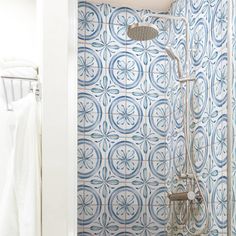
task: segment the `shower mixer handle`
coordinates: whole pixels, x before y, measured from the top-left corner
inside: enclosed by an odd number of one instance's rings
[[[173,193],[169,193],[168,196],[169,200],[172,201],[187,201],[187,200],[191,201],[195,200],[196,196],[196,194],[194,192],[190,191],[189,192]]]

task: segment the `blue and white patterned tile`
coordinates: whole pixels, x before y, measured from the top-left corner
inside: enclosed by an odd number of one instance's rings
[[[78,52],[78,80],[79,86],[83,87],[90,86],[97,82],[99,79],[102,73],[102,68],[105,66],[104,61],[101,60],[95,51],[87,47],[79,47]]]
[[[183,173],[185,173],[186,169],[186,157],[185,152],[186,149],[185,144],[185,140],[184,136],[179,136],[177,140],[176,141],[173,152],[173,163],[176,175],[178,176],[182,174]]]
[[[170,211],[167,195],[168,188],[163,185],[164,186],[159,186],[155,192],[153,192],[153,193],[148,200],[148,210],[147,217],[151,219],[149,220],[154,223],[160,228],[164,229],[167,225],[170,219]]]
[[[143,112],[145,116],[147,116],[147,112],[151,105],[160,99],[160,97],[163,97],[163,94],[158,92],[154,87],[149,84],[148,83],[148,73],[145,73],[139,84],[136,87],[129,89],[126,90],[128,95],[134,98],[140,105],[140,106],[144,112]]]
[[[155,44],[154,44],[150,41],[145,42],[145,41],[143,42],[138,42],[134,45],[131,45],[131,49],[132,51],[139,59],[143,64],[144,67],[147,71],[148,64],[149,66],[152,62],[156,57],[156,56],[160,51]]]
[[[82,61],[80,65],[78,68],[78,81],[78,94],[82,93],[80,92],[85,92],[85,90],[90,90],[95,87],[97,87],[101,80],[102,81],[103,81],[105,76],[106,76],[106,70],[105,70],[102,68],[87,66],[87,63],[83,64],[83,62]]]
[[[186,16],[187,10],[186,11],[187,1],[185,0],[178,0],[173,7],[174,7],[173,13],[175,16],[184,17]],[[176,20],[174,23],[174,32],[176,33],[180,33],[184,28],[184,22],[179,20]]]
[[[111,193],[117,188],[121,186],[122,186],[122,180],[121,180],[114,175],[109,168],[109,167],[106,160],[106,163],[104,162],[103,166],[96,175],[92,176],[94,177],[90,180],[90,186],[96,189],[101,197],[102,198],[104,199],[104,205],[107,205],[107,201]]]
[[[110,106],[108,112],[108,118],[107,120],[111,126],[115,131],[120,133],[122,137],[131,137],[133,133],[137,131],[141,126],[144,121],[144,114],[138,102],[133,98],[129,96],[120,96],[120,97],[114,100],[113,101]]]
[[[127,32],[128,26],[132,24],[141,20],[139,14],[136,13],[138,12],[130,8],[122,7],[120,8],[116,8],[112,13],[109,19],[109,30],[112,37],[117,42],[124,47],[134,45],[136,44],[136,42],[127,37]]]
[[[147,168],[148,172],[152,173],[157,179],[159,183],[163,184],[166,183],[167,180],[171,172],[172,161],[170,148],[166,142],[160,142],[152,148],[151,152],[149,153],[148,160],[148,164]]]
[[[132,182],[135,177],[141,172],[144,167],[144,159],[143,154],[134,143],[129,140],[125,140],[114,144],[109,151],[108,156],[108,164],[109,168],[113,174],[121,179],[126,182]]]
[[[172,105],[172,113],[175,126],[180,129],[181,128],[183,127],[185,107],[185,100],[184,98],[185,94],[185,90],[180,88],[179,88],[174,96],[174,97]]]
[[[103,25],[106,21],[105,16],[99,11],[100,5],[98,5],[92,4],[88,2],[83,1],[78,3],[78,19],[79,17],[78,24],[78,38],[80,42],[88,43],[87,40],[92,40],[98,37],[101,32]]]
[[[77,167],[79,180],[84,181],[90,181],[90,179],[99,173],[104,165],[105,165],[105,156],[104,152],[99,149],[95,142],[91,141],[85,137],[86,138],[82,138],[78,139],[78,145],[77,149],[78,163]]]
[[[215,68],[211,82],[211,92],[214,103],[218,106],[216,107],[221,107],[226,103],[227,97],[227,54],[225,53],[221,54],[220,55],[217,62],[216,63]]]
[[[141,213],[143,209],[143,202],[142,198],[139,194],[133,187],[127,186],[122,186],[113,191],[108,200],[108,210],[109,214],[112,218],[114,220],[120,224],[124,225],[131,224],[137,220],[140,216]]]
[[[227,161],[227,117],[226,115],[222,115],[217,121],[212,134],[211,147],[212,156],[214,159],[217,165],[222,168],[222,167],[226,165]]]
[[[107,30],[107,25],[99,22],[91,22],[91,25],[84,29],[85,33],[84,32],[84,37],[80,36],[79,38],[82,38],[80,39],[85,40],[85,44],[89,46],[87,47],[96,47],[96,43],[99,42],[101,42],[101,40],[104,40],[104,32],[108,31]]]
[[[98,127],[91,132],[87,134],[94,142],[98,144],[99,148],[103,150],[105,152],[107,152],[111,146],[119,140],[120,136],[120,134],[113,129],[110,124],[106,119],[103,119],[100,123]]]
[[[204,58],[207,47],[208,41],[208,29],[206,20],[202,18],[200,18],[196,23],[193,28],[191,35],[192,35],[190,42],[190,46],[193,51],[191,51],[191,56],[192,62],[194,66],[199,66],[202,61],[203,57]]]
[[[200,72],[196,75],[196,80],[194,81],[190,95],[190,106],[191,112],[194,118],[196,119],[200,119],[204,113],[207,106],[208,96],[208,82],[204,73]]]
[[[87,48],[88,46],[98,53],[99,57],[107,63],[112,56],[113,55],[120,49],[119,45],[114,41],[109,33],[107,24],[103,24],[100,30],[98,35],[96,37],[88,38],[87,36],[86,41]]]
[[[147,211],[144,211],[140,216],[138,220],[134,223],[133,224],[130,228],[131,231],[135,233],[135,235],[140,235],[138,236],[145,235],[149,235],[147,236],[155,235],[159,229],[159,228],[155,222],[154,223],[150,217],[148,217]]]
[[[150,84],[156,89],[162,93],[165,94],[168,90],[168,88],[170,84],[171,68],[172,68],[170,59],[168,57],[165,53],[163,53],[157,56],[155,60],[153,60],[151,64],[148,66],[148,70],[149,76],[148,85]]]
[[[89,90],[89,92],[107,115],[103,117],[97,126],[93,131],[81,132],[80,139],[93,141],[104,158],[99,170],[94,173],[95,180],[87,185],[93,188],[107,205],[112,195],[114,201],[118,199],[122,200],[120,188],[125,188],[123,196],[128,202],[130,197],[139,203],[128,212],[122,214],[118,207],[114,207],[112,216],[105,207],[92,225],[94,229],[85,226],[83,230],[86,235],[107,235],[126,236],[141,235],[145,232],[151,235],[167,235],[166,228],[175,228],[174,223],[171,227],[162,221],[167,217],[167,204],[162,202],[168,199],[157,190],[163,188],[173,189],[180,182],[175,180],[173,175],[180,173],[184,165],[183,156],[182,124],[181,95],[178,85],[174,62],[160,63],[159,58],[167,56],[159,49],[164,46],[167,39],[167,25],[159,23],[164,27],[157,46],[150,42],[145,43],[135,42],[127,38],[127,25],[140,20],[140,16],[148,11],[137,11],[126,8],[114,8],[105,3],[98,6],[94,5],[95,12],[101,15],[102,21],[96,20],[97,14],[91,14],[79,24],[80,47],[83,48],[84,39],[91,37],[89,48],[93,48],[93,52],[82,52],[80,71],[85,67],[92,76],[82,76],[84,90],[80,88],[79,93]],[[200,79],[192,86],[191,122],[192,140],[195,157],[199,157],[195,163],[195,167],[200,174],[199,179],[203,181],[209,195],[209,201],[214,202],[213,198],[214,192],[219,192],[222,198],[221,191],[216,186],[227,164],[222,164],[226,156],[225,148],[226,136],[226,122],[224,118],[226,113],[225,101],[226,89],[227,59],[222,56],[227,52],[223,50],[226,43],[224,26],[226,14],[225,1],[213,0],[209,2],[200,0],[179,0],[172,6],[174,15],[186,16],[186,4],[188,4],[192,39],[192,61],[194,65],[191,70]],[[181,60],[181,65],[185,64],[184,49],[184,27],[183,22],[178,21],[173,24],[174,33],[170,36],[170,40]],[[220,225],[225,219],[225,214],[220,211],[221,207],[215,203],[209,205],[216,213],[213,217],[209,232],[213,235],[226,235],[225,226]],[[167,160],[163,166],[160,143],[166,143],[169,149],[171,165],[169,174],[166,178]],[[110,151],[116,148],[120,157],[109,162],[108,158]],[[129,168],[116,165],[121,165],[122,155],[131,160]],[[199,136],[202,129],[208,141],[208,147],[202,147],[201,141],[206,139]],[[142,222],[147,222],[154,226],[150,229],[137,227]],[[172,231],[176,235],[188,235],[184,228]],[[109,25],[101,25],[108,28],[98,34],[100,24],[93,23],[103,22]],[[125,122],[122,115],[128,113],[129,124]],[[151,156],[156,157],[160,156],[157,161],[148,162]],[[156,164],[158,171],[151,169],[149,163]],[[97,79],[98,68],[105,68]],[[123,58],[114,58],[122,52],[126,54]],[[200,225],[201,215],[196,220],[195,226]],[[80,14],[86,16],[86,11],[81,7]],[[130,66],[127,71],[125,66],[130,58]],[[130,51],[132,55],[128,59],[126,51]],[[136,160],[139,155],[144,161]],[[87,221],[85,214],[82,221]],[[125,101],[117,101],[125,97]],[[124,149],[125,143],[130,145]],[[84,170],[83,175],[89,174]],[[122,143],[119,150],[118,143]],[[92,160],[99,161],[99,157]],[[86,127],[85,121],[82,127]],[[155,230],[158,225],[159,231]],[[138,201],[140,197],[142,204]],[[143,206],[148,207],[146,211]]]
[[[200,126],[196,129],[196,131],[193,136],[192,138],[190,148],[191,155],[194,165],[195,170],[198,174],[199,173],[202,171],[206,164],[208,156],[209,150],[209,145],[208,147],[209,141],[207,135],[204,129]]]
[[[144,74],[144,67],[141,61],[133,54],[129,52],[125,51],[121,51],[112,57],[109,63],[110,76],[113,82],[119,87],[125,89],[129,89],[133,88],[138,85],[141,79],[143,78]]]
[[[96,99],[95,97],[88,93],[80,93],[78,97],[78,112],[77,116],[78,122],[77,126],[80,134],[85,134],[89,136],[89,132],[93,132],[96,128],[97,130],[105,118],[105,116],[103,112],[103,109]]]
[[[159,31],[159,33],[157,37],[153,40],[152,41],[154,45],[155,45],[161,50],[165,49],[165,47],[169,44],[170,44],[171,26],[171,21],[169,20],[157,18],[152,23],[158,27]]]
[[[160,99],[160,100],[152,104],[152,105],[148,111],[148,118],[147,120],[148,128],[150,127],[151,129],[159,135],[164,138],[167,136],[172,124],[171,121],[172,121],[171,114],[171,106],[168,100],[166,99]]]
[[[211,203],[212,215],[218,227],[221,229],[225,228],[227,225],[227,216],[226,218],[227,212],[227,177],[225,176],[220,176],[216,182],[214,186],[213,191],[211,195]]]
[[[122,226],[118,224],[113,220],[107,212],[106,206],[105,208],[104,206],[102,212],[99,217],[95,218],[97,219],[89,225],[86,226],[85,231],[91,233],[88,235],[97,235],[101,236],[106,235],[104,236],[114,235],[120,232]]]
[[[92,223],[101,213],[102,207],[102,202],[101,198],[95,189],[87,185],[78,185],[77,205],[77,220],[79,225],[84,226],[85,226]]]
[[[103,107],[103,111],[106,113],[108,113],[108,109],[113,100],[122,95],[126,95],[126,91],[122,89],[117,88],[114,84],[110,79],[108,70],[102,70],[102,73],[99,80],[91,85],[92,86],[85,86],[85,89],[89,91],[87,92],[92,95],[96,98],[100,105]]]
[[[202,11],[202,9],[204,6],[204,0],[190,0],[190,10],[192,13],[193,14],[197,14]]]
[[[148,123],[147,122],[147,117],[143,118],[145,119],[138,130],[130,136],[130,138],[139,148],[144,154],[144,155],[148,155],[148,154],[157,144],[161,139],[162,137],[152,130]],[[163,140],[165,140],[164,138]],[[147,161],[147,158],[146,159]]]
[[[85,4],[86,6],[86,14],[87,14],[89,18],[88,17],[88,21],[90,20],[92,22],[106,23],[106,15],[105,15],[103,10],[104,6],[104,4],[97,4],[91,3],[88,1],[87,0]]]
[[[147,199],[149,198],[159,185],[159,183],[155,176],[150,172],[147,166],[148,164],[146,160],[143,165],[144,165],[144,167],[133,180],[132,182],[132,186],[137,190],[142,197],[144,202],[147,207],[148,204]]]
[[[211,31],[211,36],[214,43],[217,47],[221,47],[222,45],[225,41],[227,37],[227,31],[226,33],[227,25],[227,5],[226,1],[224,1],[218,0],[215,6],[214,10],[212,14]]]

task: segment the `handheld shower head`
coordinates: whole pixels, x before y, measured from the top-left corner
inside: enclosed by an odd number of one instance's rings
[[[165,50],[168,56],[173,60],[178,60],[178,58],[171,48],[165,48]]]
[[[182,73],[183,75],[182,71],[181,64],[179,57],[175,54],[171,48],[165,48],[165,50],[168,56],[173,60],[177,62],[178,72],[179,79],[183,78],[182,77]]]

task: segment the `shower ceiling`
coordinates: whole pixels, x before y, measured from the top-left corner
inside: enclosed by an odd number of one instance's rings
[[[108,3],[112,5],[112,6],[123,7],[121,6],[128,7],[129,7],[137,9],[149,9],[155,11],[167,11],[170,9],[171,3],[174,1],[172,0],[92,0],[89,2],[100,3]]]

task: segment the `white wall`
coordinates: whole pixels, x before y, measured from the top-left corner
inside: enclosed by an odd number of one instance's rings
[[[37,30],[36,23],[36,0],[0,0],[0,59],[5,58],[21,58],[31,60],[37,63],[37,39],[36,34]]]

